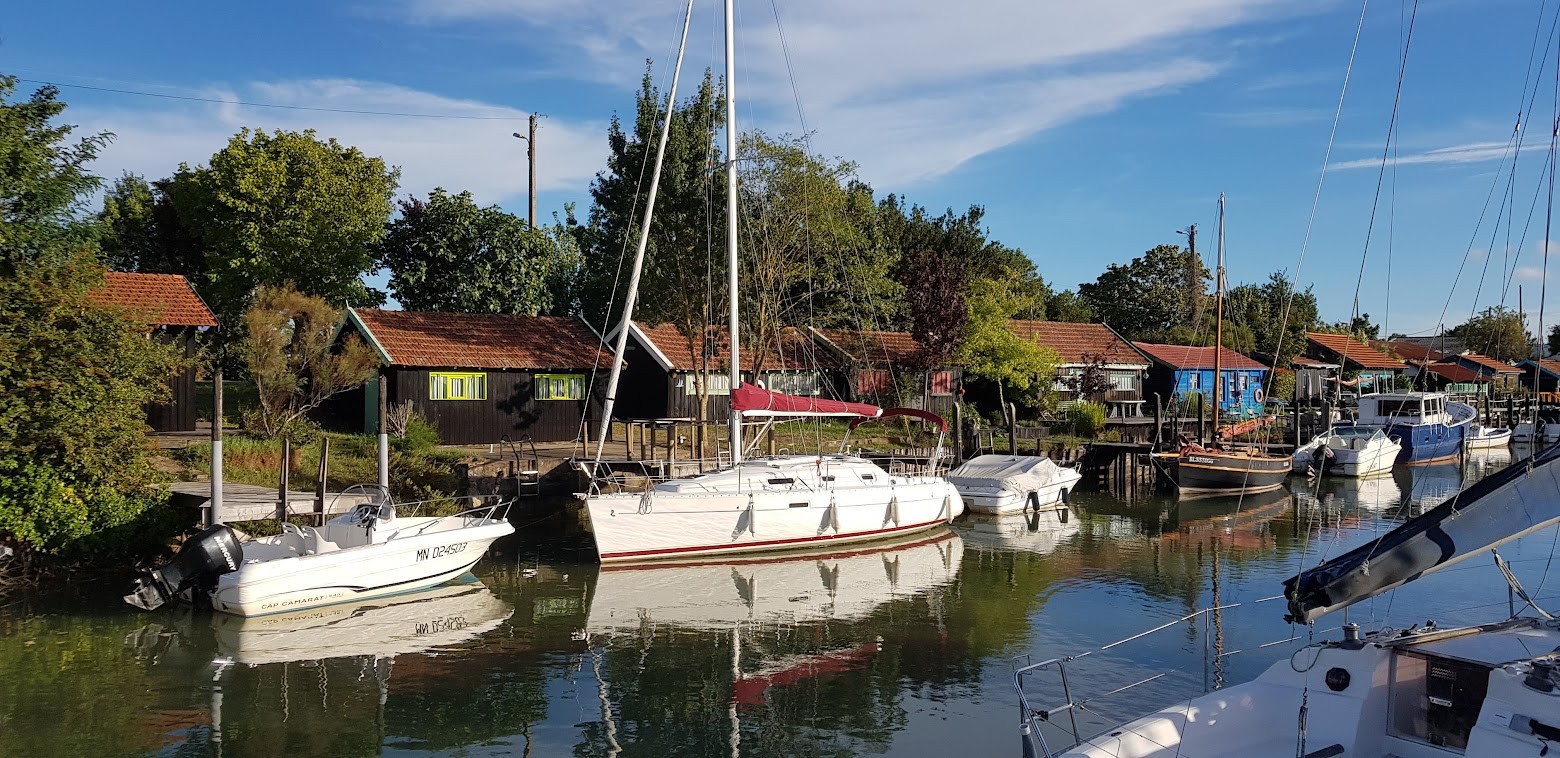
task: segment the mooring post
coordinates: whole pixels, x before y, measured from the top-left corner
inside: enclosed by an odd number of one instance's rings
[[[1016,403],[1009,403],[1007,415],[1010,455],[1018,455],[1017,438]]]
[[[289,479],[291,454],[291,439],[284,438],[282,442],[279,484],[276,514],[278,521],[285,521],[287,517],[288,507]]]
[[[1200,444],[1206,443],[1205,429],[1204,396],[1201,392],[1195,393],[1196,401],[1197,437]]]
[[[316,485],[314,509],[315,514],[322,519],[325,512],[325,502],[327,486],[328,468],[328,459],[330,447],[330,438],[321,434],[320,441],[320,455]]]
[[[211,433],[211,478],[207,520],[208,526],[223,523],[223,486],[224,482],[222,441],[223,431],[223,380],[220,361],[213,375],[213,413]]]
[[[953,436],[952,445],[954,466],[963,462],[963,451],[964,429],[961,403],[955,402],[952,407],[953,411]]]
[[[385,377],[382,373],[377,379],[378,397],[378,486],[388,489],[390,481],[389,470],[388,413],[387,384]]]
[[[1292,424],[1293,428],[1292,433],[1295,451],[1298,451],[1302,444],[1302,435],[1300,426],[1301,422],[1301,416],[1298,401],[1292,407]]]
[[[1162,396],[1158,393],[1154,393],[1155,400],[1154,413],[1154,433],[1153,442],[1156,446],[1163,441],[1163,431],[1162,429],[1163,417]]]

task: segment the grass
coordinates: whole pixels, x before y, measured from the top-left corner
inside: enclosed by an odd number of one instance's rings
[[[236,427],[239,423],[244,412],[259,405],[257,390],[253,382],[245,380],[225,380],[223,384],[224,406],[224,424]],[[214,392],[214,382],[207,380],[196,382],[196,411],[198,420],[209,421],[213,418]]]
[[[454,466],[466,457],[461,451],[439,448],[409,450],[392,447],[389,464],[392,495],[399,500],[436,498],[456,494],[461,486]],[[277,486],[282,462],[282,442],[235,435],[224,439],[224,477],[226,481],[272,487]],[[378,481],[377,439],[373,436],[320,433],[319,440],[330,440],[326,485],[328,490],[339,491],[351,485]],[[289,473],[291,489],[310,490],[317,479],[322,445],[317,441],[294,449]],[[198,442],[174,452],[174,456],[184,468],[183,477],[188,480],[203,478],[209,474],[211,459],[210,442]]]

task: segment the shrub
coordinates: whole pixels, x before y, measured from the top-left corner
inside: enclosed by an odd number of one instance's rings
[[[1102,404],[1088,401],[1081,401],[1073,404],[1068,408],[1067,415],[1068,422],[1075,434],[1082,436],[1093,436],[1105,426],[1106,409]]]
[[[395,448],[403,452],[421,453],[430,450],[441,444],[441,438],[436,427],[420,414],[412,413],[406,420],[404,433],[394,441]]]
[[[182,528],[181,515],[167,505],[167,492],[153,487],[126,492],[100,484],[71,483],[50,467],[34,463],[19,464],[9,461],[0,463],[0,533],[8,535],[36,553],[74,561],[114,561],[137,558],[153,553]]]

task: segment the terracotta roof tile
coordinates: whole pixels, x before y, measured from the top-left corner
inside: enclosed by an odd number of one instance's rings
[[[1332,354],[1347,358],[1347,362],[1364,369],[1403,369],[1403,362],[1344,334],[1317,332],[1306,332],[1307,340]]]
[[[818,334],[862,364],[877,367],[914,365],[922,348],[910,333],[891,331],[863,331],[836,329],[816,329]]]
[[[91,297],[96,303],[126,310],[154,325],[216,327],[217,320],[183,275],[107,272],[104,287],[91,293]]]
[[[1543,359],[1539,360],[1534,360],[1524,361],[1525,364],[1536,364],[1545,372],[1556,376],[1560,376],[1560,360],[1550,359]]]
[[[706,348],[711,352],[708,367],[712,370],[724,370],[729,367],[730,347],[726,327],[713,325],[708,327],[707,348],[689,340],[675,325],[668,323],[650,326],[636,322],[636,325],[672,365],[673,370],[694,371],[700,368],[699,356]],[[765,371],[836,368],[841,365],[839,359],[831,352],[822,348],[802,331],[793,327],[785,327],[780,334],[778,353],[772,352],[765,358]],[[744,369],[752,370],[757,355],[750,345],[743,345]]]
[[[571,317],[397,311],[372,309],[356,309],[353,314],[388,355],[392,365],[437,368],[525,369],[580,369],[609,364],[609,352],[601,350],[597,337],[581,320]]]
[[[1155,360],[1173,368],[1184,369],[1213,368],[1214,348],[1210,346],[1203,347],[1134,342],[1135,346]],[[1266,371],[1269,367],[1245,355],[1226,348],[1220,348],[1219,356],[1222,369],[1261,369]]]
[[[1435,374],[1451,382],[1458,383],[1472,383],[1485,382],[1489,380],[1489,376],[1455,363],[1432,363],[1423,367],[1427,372]]]
[[[1497,374],[1520,374],[1522,370],[1510,364],[1490,357],[1475,353],[1465,353],[1460,355],[1450,356],[1450,358],[1475,364]]]
[[[1028,320],[1011,320],[1008,325],[1019,336],[1035,340],[1040,344],[1056,350],[1063,364],[1087,363],[1089,355],[1102,355],[1106,363],[1148,366],[1147,359],[1106,325],[1097,323],[1078,323]]]
[[[1433,362],[1448,358],[1447,354],[1414,342],[1403,340],[1372,340],[1370,345],[1385,353],[1394,354],[1408,362]]]

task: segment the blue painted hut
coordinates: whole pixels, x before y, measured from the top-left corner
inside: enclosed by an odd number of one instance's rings
[[[1145,384],[1148,394],[1158,394],[1166,406],[1195,392],[1203,394],[1207,402],[1211,402],[1214,388],[1214,348],[1135,342],[1135,346],[1152,361]],[[1269,367],[1247,356],[1226,348],[1219,348],[1220,374],[1224,383],[1221,392],[1221,412],[1228,415],[1253,416],[1262,415]]]

